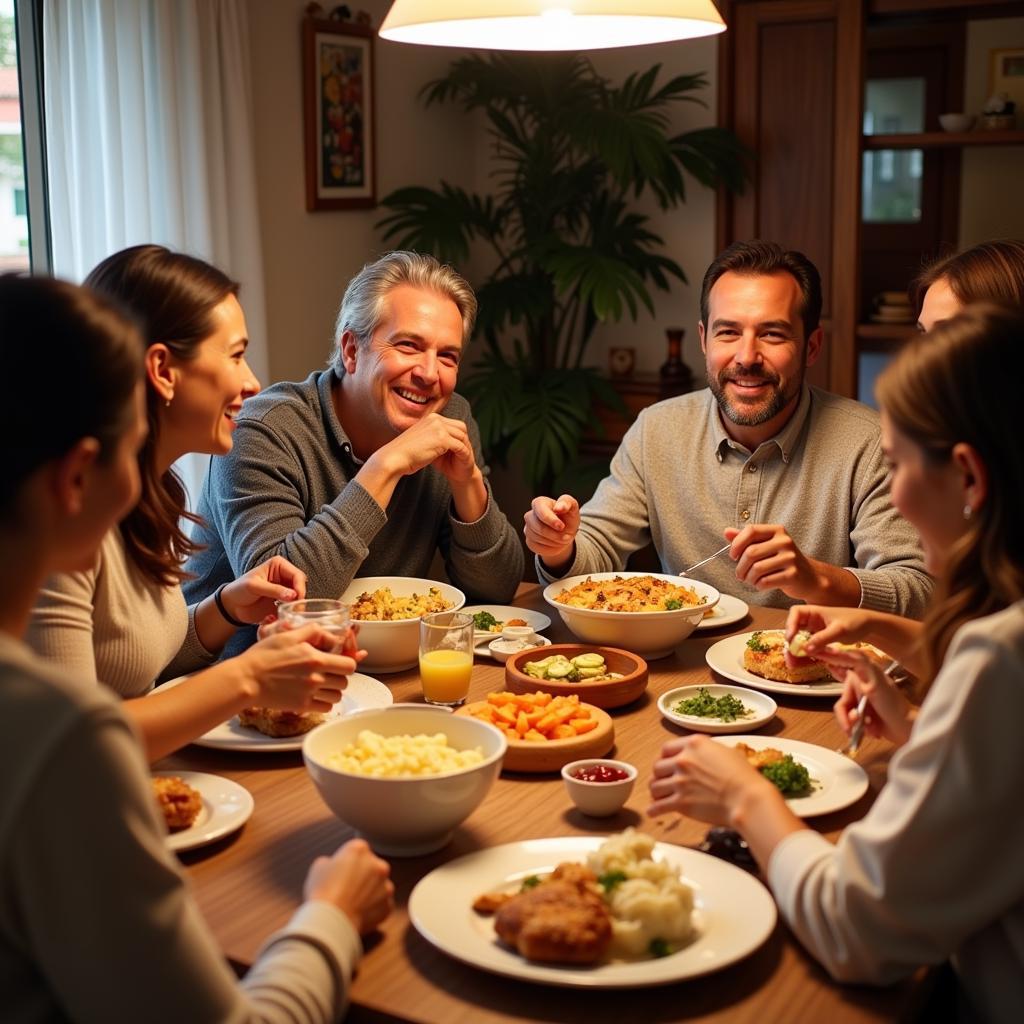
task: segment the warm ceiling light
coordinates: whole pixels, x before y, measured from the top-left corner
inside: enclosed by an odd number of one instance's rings
[[[380,30],[380,37],[400,42],[483,49],[525,50],[583,50],[618,47],[679,40],[724,32],[725,24],[711,0],[395,0]]]

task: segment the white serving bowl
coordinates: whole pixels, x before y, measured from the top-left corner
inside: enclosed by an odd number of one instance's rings
[[[368,652],[367,658],[359,665],[360,671],[384,673],[401,671],[418,666],[419,618],[390,621],[365,621],[352,619],[359,624],[358,646]],[[465,603],[465,593],[448,584],[423,578],[385,576],[354,579],[341,596],[341,600],[351,604],[364,592],[372,592],[388,586],[394,596],[399,597],[428,593],[431,587],[439,589],[446,600],[452,602],[451,611],[460,609]]]
[[[613,815],[621,809],[632,792],[638,773],[634,766],[626,762],[604,758],[592,758],[574,761],[561,768],[561,774],[569,795],[576,807],[583,813],[592,817],[605,817]],[[626,773],[626,778],[606,782],[586,781],[573,777],[577,770],[603,765],[620,769]]]
[[[585,642],[620,648],[640,654],[649,659],[667,656],[683,640],[691,634],[704,617],[704,612],[719,602],[720,593],[708,584],[688,578],[663,574],[624,571],[581,575],[559,580],[547,586],[543,593],[545,599],[559,614],[574,635]],[[589,579],[597,581],[613,579],[617,577],[650,576],[694,589],[705,600],[705,604],[668,611],[640,612],[612,612],[573,607],[559,603],[555,598],[561,592]]]
[[[398,703],[387,708],[362,710],[322,725],[307,735],[302,747],[305,765],[324,802],[338,818],[360,832],[378,853],[390,856],[413,856],[431,852],[445,845],[456,827],[466,819],[482,801],[500,772],[508,742],[498,729],[488,723],[468,716],[455,716],[447,708]],[[451,746],[460,750],[481,747],[484,757],[481,764],[440,775],[379,778],[350,773],[330,765],[328,758],[356,740],[360,731],[369,730],[384,736],[445,733]]]
[[[939,115],[939,121],[943,130],[950,133],[966,132],[972,128],[975,118],[971,115],[963,113],[947,113]]]

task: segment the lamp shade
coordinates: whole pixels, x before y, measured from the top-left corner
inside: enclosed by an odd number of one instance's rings
[[[484,49],[523,50],[584,50],[629,46],[686,39],[723,32],[726,26],[711,0],[394,0],[379,33],[382,38],[399,42]]]

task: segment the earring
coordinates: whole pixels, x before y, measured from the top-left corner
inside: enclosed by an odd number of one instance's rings
[[[964,520],[970,520],[973,513],[973,509],[970,504],[965,504],[962,512]]]
[[[171,406],[171,402],[174,396],[173,397],[173,392],[165,399],[165,408],[169,408]]]

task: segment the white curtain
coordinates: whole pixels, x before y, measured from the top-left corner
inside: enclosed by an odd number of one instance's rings
[[[44,0],[44,95],[54,274],[78,282],[105,256],[130,245],[153,241],[204,258],[238,280],[250,335],[250,364],[263,382],[267,380],[264,300],[252,131],[253,118],[245,0]],[[191,495],[197,495],[209,458],[192,455],[177,465]]]

